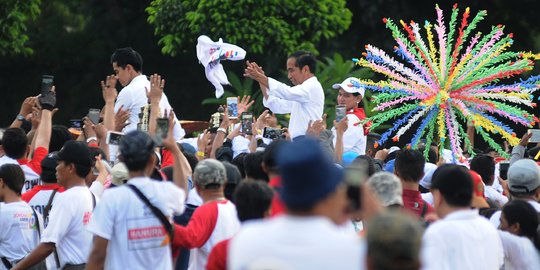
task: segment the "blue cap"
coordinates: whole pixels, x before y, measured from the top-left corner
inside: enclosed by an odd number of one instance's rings
[[[280,193],[282,200],[287,207],[296,208],[310,208],[333,192],[343,179],[343,171],[334,164],[328,157],[318,142],[310,138],[303,138],[284,145],[278,149],[277,160],[279,170],[282,180],[282,186]]]

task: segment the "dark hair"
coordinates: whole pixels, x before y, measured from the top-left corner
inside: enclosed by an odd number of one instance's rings
[[[520,225],[520,230],[519,235],[532,239],[533,243],[538,250],[540,250],[540,239],[537,233],[537,229],[539,224],[538,214],[534,208],[528,202],[520,200],[512,200],[503,206],[502,213],[510,226],[517,223]]]
[[[306,51],[298,51],[291,54],[290,54],[288,58],[294,58],[296,61],[296,66],[301,69],[305,66],[309,66],[308,67],[311,73],[315,73],[316,69],[316,58],[310,52]]]
[[[246,177],[251,178],[258,180],[262,180],[266,182],[268,182],[269,181],[268,176],[264,171],[262,168],[263,157],[264,153],[259,151],[260,152],[251,153],[247,154],[244,158],[243,165],[244,163],[244,168],[246,173]]]
[[[368,177],[371,176],[379,171],[378,169],[379,168],[375,166],[375,160],[370,157],[366,155],[360,155],[353,160],[352,164],[365,164],[365,168],[368,170],[364,173],[366,173]]]
[[[432,146],[429,146],[428,154],[428,158],[427,161],[434,164],[437,164],[438,160],[437,152],[436,151],[436,147]],[[422,153],[424,153],[426,146],[424,145],[419,147],[418,146],[418,151],[420,151]]]
[[[225,184],[224,190],[224,194],[227,199],[232,201],[233,197],[233,194],[236,188],[242,180],[243,179],[240,172],[237,167],[229,162],[225,161],[222,162],[226,170],[226,174],[227,180]]]
[[[473,196],[473,182],[472,177],[468,170],[463,166],[452,164],[444,164],[436,169],[432,177],[432,185],[431,189],[439,191],[448,205],[458,207],[466,207],[470,206]]]
[[[196,156],[190,153],[186,152],[182,152],[187,160],[190,166],[192,171],[193,171],[195,167],[198,163],[198,160]]]
[[[83,165],[76,163],[68,161],[64,161],[65,164],[73,164],[75,168],[76,175],[82,178],[86,178],[92,168],[85,165]]]
[[[375,143],[380,139],[380,135],[375,133],[369,133],[366,139],[366,155],[371,149],[372,153],[373,157],[374,157],[377,151],[382,147],[381,145],[377,145],[377,147],[375,147]]]
[[[24,131],[20,128],[7,128],[4,132],[2,139],[2,144],[5,154],[9,157],[13,159],[20,159],[24,157],[26,153],[28,144],[28,139]]]
[[[246,173],[244,167],[244,159],[247,154],[248,153],[240,153],[230,162],[238,168],[242,176],[242,178],[244,178],[246,177]]]
[[[263,156],[263,162],[265,166],[268,171],[277,172],[278,172],[276,154],[283,145],[285,145],[286,141],[282,140],[276,140],[271,143],[265,148]]]
[[[274,193],[272,189],[265,182],[253,180],[247,180],[241,182],[237,187],[233,195],[233,201],[236,207],[238,217],[241,222],[248,220],[259,219],[263,218],[265,213],[269,210]]]
[[[67,141],[73,140],[73,138],[67,127],[59,125],[53,125],[52,128],[51,132],[51,136],[49,144],[49,152],[60,151],[60,150]]]
[[[129,171],[138,171],[143,170],[146,166],[152,155],[155,155],[154,151],[155,143],[151,137],[144,132],[136,130],[128,133],[122,137],[119,144],[120,156],[121,161],[125,164]]]
[[[0,177],[8,187],[18,195],[20,195],[25,181],[25,177],[23,172],[21,168],[18,164],[5,164],[0,167]]]
[[[92,159],[93,163],[94,164],[98,155],[101,155],[101,159],[104,160],[108,160],[108,159],[105,152],[100,148],[96,147],[89,147],[90,157]]]
[[[486,185],[490,185],[492,184],[494,179],[493,179],[495,167],[495,162],[492,156],[491,156],[484,154],[479,154],[474,157],[470,162],[470,169],[478,173],[481,177],[483,181]]]
[[[423,155],[420,151],[416,150],[408,149],[403,149],[398,151],[395,159],[394,168],[398,175],[402,180],[418,182],[421,180],[424,170],[425,163],[425,159]]]
[[[120,48],[115,51],[111,56],[110,60],[111,64],[116,62],[116,65],[122,68],[125,68],[128,64],[132,66],[133,66],[134,70],[138,72],[142,72],[143,59],[142,59],[141,55],[130,47],[125,47],[127,48]]]

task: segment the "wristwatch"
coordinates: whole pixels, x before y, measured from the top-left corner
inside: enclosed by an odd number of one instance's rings
[[[20,121],[24,121],[25,119],[25,117],[23,115],[19,114],[16,116],[16,120]]]

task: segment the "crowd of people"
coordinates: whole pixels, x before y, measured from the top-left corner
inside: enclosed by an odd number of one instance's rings
[[[518,146],[508,149],[511,159],[506,160],[488,149],[456,163],[438,144],[420,144],[418,148],[378,145],[379,135],[371,131],[362,104],[365,90],[356,78],[335,78],[335,96],[327,97],[315,74],[316,58],[304,50],[291,54],[286,61],[287,75],[293,86],[268,77],[258,63],[247,61],[244,76],[258,81],[266,110],[245,125],[240,116],[254,105],[250,97],[238,97],[237,117],[230,116],[226,105],[211,117],[209,128],[191,137],[185,132],[165,94],[165,80],[159,75],[144,76],[142,56],[131,48],[120,48],[113,53],[110,60],[114,73],[101,82],[104,105],[98,120],[84,116],[82,127],[53,124],[54,113],[63,105],[56,103],[54,86],[51,96],[38,95],[26,98],[12,124],[1,133],[0,167],[0,269],[389,269],[540,269],[540,168],[534,158],[540,147],[529,144],[530,134],[524,134]],[[324,110],[325,99],[335,98],[346,114],[329,128]],[[291,114],[288,127],[279,127],[275,114]],[[279,136],[265,136],[265,129],[279,131]],[[118,93],[117,82],[123,87]]]

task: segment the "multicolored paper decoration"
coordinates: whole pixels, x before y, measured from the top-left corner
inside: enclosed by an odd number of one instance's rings
[[[532,102],[533,94],[540,86],[540,76],[533,76],[528,79],[509,84],[499,84],[501,79],[510,78],[532,69],[534,64],[533,59],[538,59],[539,55],[523,52],[510,52],[506,51],[513,43],[512,34],[503,35],[504,25],[493,26],[491,31],[486,36],[480,32],[472,33],[478,23],[487,15],[487,11],[480,11],[469,22],[470,11],[467,7],[458,26],[458,7],[454,4],[448,28],[444,23],[443,11],[436,5],[437,23],[425,21],[424,25],[427,41],[421,36],[421,25],[412,21],[408,24],[400,20],[404,34],[391,19],[382,19],[398,44],[393,48],[402,62],[395,59],[382,50],[367,44],[363,59],[352,59],[358,65],[369,68],[386,76],[387,80],[376,82],[369,80],[362,80],[363,87],[377,94],[373,100],[379,113],[369,119],[374,128],[388,121],[393,121],[393,127],[383,133],[378,143],[383,144],[390,138],[395,142],[416,123],[420,123],[410,142],[413,148],[417,147],[421,138],[426,138],[426,146],[435,140],[440,143],[441,150],[448,139],[455,160],[463,152],[463,148],[472,155],[474,154],[466,133],[466,122],[474,124],[475,130],[490,146],[503,156],[508,156],[490,134],[499,134],[512,145],[516,145],[519,141],[511,127],[505,124],[503,120],[530,127],[539,121],[537,117],[527,112],[524,107],[534,108],[536,104]]]

